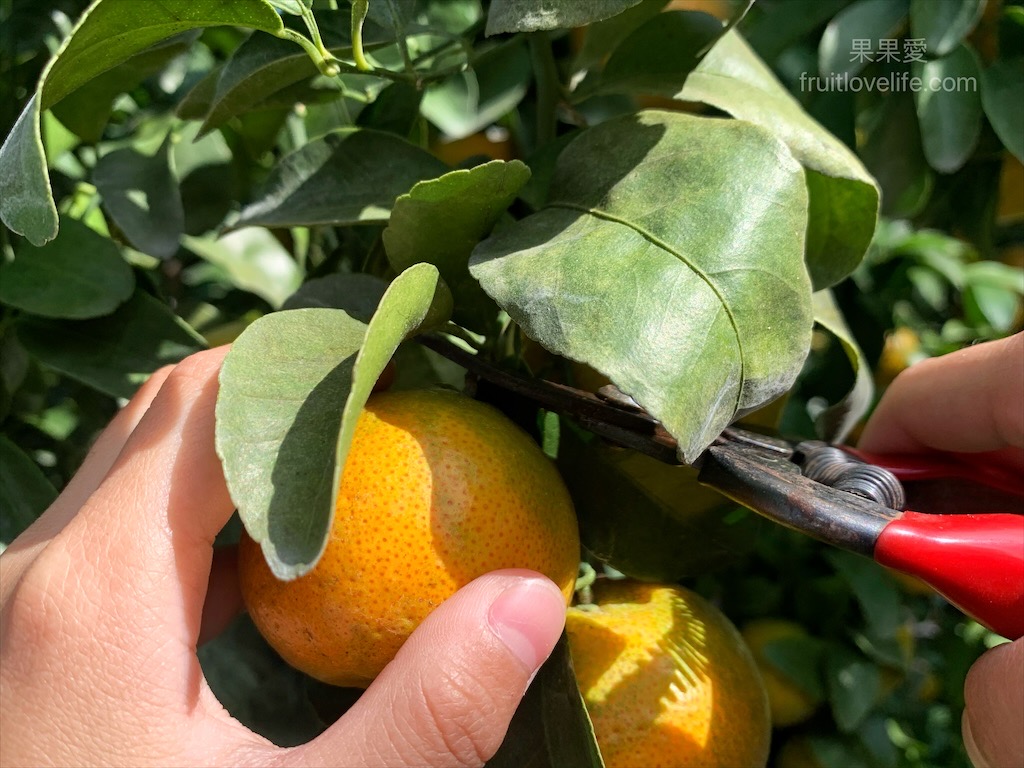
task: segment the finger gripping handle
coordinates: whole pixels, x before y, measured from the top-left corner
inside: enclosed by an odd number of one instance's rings
[[[978,515],[941,515],[907,512],[886,526],[877,539],[874,554],[876,561],[883,565],[921,578],[959,608],[993,631],[1010,639],[1024,637],[1024,516],[1006,513]]]

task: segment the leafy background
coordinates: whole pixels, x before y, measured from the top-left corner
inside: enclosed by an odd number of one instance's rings
[[[745,418],[792,435],[847,434],[901,368],[924,358],[1020,329],[1024,288],[1024,6],[996,0],[836,0],[681,1],[372,0],[361,41],[377,75],[355,68],[347,2],[312,2],[320,40],[304,24],[309,2],[166,1],[187,24],[131,15],[130,2],[105,0],[50,70],[46,66],[87,6],[80,0],[10,0],[0,5],[0,84],[2,259],[0,266],[0,543],[12,540],[65,485],[103,424],[151,372],[196,350],[280,326],[292,335],[313,327],[282,308],[338,322],[337,307],[347,310],[338,350],[300,344],[309,361],[337,360],[369,350],[360,382],[339,384],[351,411],[394,347],[399,387],[463,386],[464,370],[425,347],[401,339],[425,323],[508,370],[596,389],[609,375],[660,417],[658,393],[688,394],[668,370],[645,377],[629,370],[620,341],[577,322],[561,340],[527,299],[557,277],[494,257],[540,245],[566,261],[561,296],[607,291],[557,247],[572,205],[589,208],[588,186],[607,184],[616,207],[603,212],[638,224],[624,181],[652,147],[691,146],[698,133],[734,165],[723,164],[708,201],[648,171],[647,194],[685,202],[716,229],[705,241],[667,230],[660,239],[681,255],[719,247],[749,213],[734,180],[745,172],[767,180],[779,172],[758,158],[771,149],[805,175],[810,218],[777,219],[760,228],[783,264],[801,256],[809,271],[801,334],[816,320],[805,363],[774,379],[775,403]],[[695,486],[691,471],[608,449],[571,423],[481,387],[480,391],[533,430],[558,462],[575,497],[589,550],[626,573],[681,581],[715,600],[738,625],[767,616],[793,620],[808,632],[800,647],[769,646],[769,662],[817,705],[811,718],[775,733],[772,762],[780,766],[967,766],[959,739],[962,680],[972,660],[996,639],[918,585],[759,521]],[[342,713],[355,694],[319,685],[281,664],[244,618],[199,652],[211,684],[235,716],[282,744],[306,739]],[[976,76],[981,88],[932,95],[801,88],[802,74]],[[550,705],[566,670],[552,667],[536,688],[500,761],[525,766],[540,753],[527,736],[575,716]],[[854,40],[926,41],[925,61],[850,61]],[[582,135],[612,148],[607,169],[562,152]],[[330,460],[343,456],[340,418],[319,441]],[[136,32],[113,37],[102,55],[79,53],[119,25]],[[242,382],[268,359],[260,348],[249,367],[236,355]],[[609,511],[609,500],[635,511],[628,525]],[[656,346],[665,339],[649,323],[639,337]],[[220,538],[227,544],[239,533],[237,517]],[[605,217],[600,241],[620,236]]]

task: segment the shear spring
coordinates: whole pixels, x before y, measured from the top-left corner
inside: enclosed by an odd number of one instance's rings
[[[803,475],[821,484],[863,497],[890,509],[903,510],[906,503],[904,490],[899,480],[885,468],[863,462],[836,447],[816,441],[807,441],[797,446],[796,457],[801,458],[800,464]]]

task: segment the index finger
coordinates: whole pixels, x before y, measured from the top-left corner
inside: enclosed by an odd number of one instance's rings
[[[908,453],[932,450],[963,452],[1000,451],[1015,464],[1024,467],[1024,332],[1006,339],[985,343],[916,364],[899,375],[882,399],[864,430],[858,447],[874,453]]]

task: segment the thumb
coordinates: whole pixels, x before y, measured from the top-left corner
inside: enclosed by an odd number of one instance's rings
[[[973,764],[978,768],[998,768],[1004,766],[1024,765],[1024,638],[1011,643],[1000,645],[987,652],[972,666],[965,684],[965,709],[962,721],[962,727],[965,746]]]
[[[551,652],[563,629],[566,610],[565,598],[555,584],[545,577],[528,570],[501,570],[476,579],[438,607],[411,636],[394,659],[343,718],[314,741],[295,749],[288,757],[305,764],[376,766],[481,766],[498,750],[514,713],[532,677]]]

